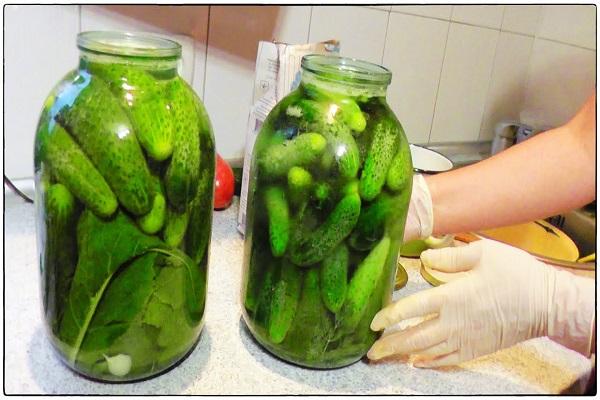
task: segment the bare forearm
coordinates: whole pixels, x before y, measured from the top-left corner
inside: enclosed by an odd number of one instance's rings
[[[522,143],[479,163],[443,174],[427,177],[427,182],[431,193],[433,206],[433,234],[454,233],[519,223],[546,217],[584,205],[595,199],[595,98],[591,98],[577,115],[566,125],[538,135]]]

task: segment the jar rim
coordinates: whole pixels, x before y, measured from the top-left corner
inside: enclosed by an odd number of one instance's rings
[[[392,74],[390,70],[380,65],[359,59],[345,57],[328,55],[311,54],[303,56],[301,63],[302,68],[319,76],[325,77],[331,80],[336,80],[367,84],[388,85],[391,81]]]
[[[86,31],[78,34],[77,39],[77,47],[81,50],[107,55],[143,58],[177,59],[181,57],[181,45],[174,41],[155,34],[140,32],[104,31]]]

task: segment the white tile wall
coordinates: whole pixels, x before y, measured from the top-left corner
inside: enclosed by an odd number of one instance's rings
[[[204,102],[212,122],[216,140],[217,150],[225,159],[237,159],[243,157],[245,143],[247,119],[253,91],[256,50],[259,40],[276,40],[290,43],[306,41],[310,17],[310,9],[306,7],[294,7],[290,9],[270,8],[268,13],[263,12],[263,7],[256,6],[252,7],[211,7],[209,40],[207,54]],[[272,25],[273,31],[263,29]]]
[[[217,151],[225,158],[242,158],[246,134],[246,126],[253,88],[254,72],[254,63],[234,57],[216,47],[211,47],[209,38],[206,67],[206,79],[204,83],[204,103],[211,120],[215,137]]]
[[[190,36],[173,33],[166,29],[158,27],[149,23],[135,19],[114,11],[103,6],[93,6],[81,5],[81,31],[100,30],[111,30],[132,31],[157,33],[170,38],[178,42],[182,47],[182,62],[180,74],[188,83],[192,83],[192,78],[194,74],[195,60],[196,53],[194,40]],[[206,14],[209,12],[206,7]]]
[[[291,43],[306,43],[309,39],[309,31],[312,7],[308,6],[290,6],[288,7],[280,7],[279,10],[277,22],[274,30],[273,37],[277,41]]]
[[[76,35],[79,29],[79,6],[6,5],[4,9],[5,26],[4,35],[5,45],[4,49],[5,67],[4,105],[5,127],[4,125],[6,175],[11,178],[33,177],[33,144],[37,123],[44,100],[56,83],[69,71],[77,67]]]
[[[389,13],[381,10],[356,6],[315,6],[313,10],[310,25],[310,33],[309,40],[313,42],[331,39],[339,39],[341,43],[340,54],[344,56],[358,58],[377,63],[381,63]]]
[[[504,10],[504,6],[492,5],[455,5],[453,7],[451,19],[453,21],[491,28],[500,28],[502,22],[502,18]]]
[[[536,39],[534,43],[531,57],[529,75],[522,115],[526,122],[535,125],[557,126],[566,122],[595,90],[596,58],[595,51],[580,48],[541,39]]]
[[[506,5],[504,11],[504,15],[502,23],[502,30],[529,35],[535,35],[540,17],[542,6],[536,5]]]
[[[373,6],[367,6],[365,7],[369,8],[377,9],[385,11],[390,11],[392,7],[391,5],[375,5]]]
[[[206,68],[207,52],[207,42],[194,41],[194,63],[192,81],[192,86],[194,90],[204,102],[204,89]]]
[[[431,133],[430,138],[431,142],[470,141],[477,140],[479,135],[485,102],[492,70],[496,45],[499,34],[497,30],[452,23],[450,28]]]
[[[204,99],[214,125],[218,151],[228,159],[242,156],[249,102],[252,94],[257,41],[272,39],[294,43],[335,38],[341,40],[341,54],[384,64],[393,71],[393,79],[388,98],[403,123],[412,142],[489,139],[495,122],[500,119],[520,117],[523,121],[546,126],[560,124],[569,118],[595,87],[596,10],[595,6],[521,5],[452,5],[305,6],[210,6],[210,37],[208,37],[209,6],[6,6],[5,11],[5,134],[6,174],[13,178],[31,176],[33,135],[43,100],[52,87],[78,61],[74,38],[80,29],[115,29],[152,31],[173,36],[184,45],[182,73]],[[48,61],[40,69],[40,60]]]
[[[400,6],[393,6],[391,11],[397,12],[428,17],[449,20],[452,12],[452,5],[433,5],[411,6],[406,6],[402,5]]]
[[[538,35],[542,38],[551,39],[592,49],[596,49],[596,6],[592,5],[553,5],[543,7],[541,20]]]
[[[492,140],[496,123],[503,120],[519,120],[519,114],[523,105],[527,80],[527,74],[532,47],[534,39],[530,37],[506,32],[502,32],[499,37],[495,57],[490,86],[485,103],[485,107],[482,124],[479,136],[479,140]]]
[[[388,101],[402,123],[409,140],[414,143],[428,143],[439,80],[443,61],[449,22],[440,20],[396,13],[391,13],[386,42],[383,64],[393,71],[392,83],[388,90]]]

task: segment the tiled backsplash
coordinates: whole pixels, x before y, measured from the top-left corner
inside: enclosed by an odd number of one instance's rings
[[[492,138],[494,125],[502,119],[519,119],[540,126],[555,126],[566,121],[595,89],[596,55],[596,9],[594,5],[539,5],[320,6],[76,6],[13,5],[5,7],[5,173],[12,178],[31,177],[34,131],[43,101],[54,84],[77,63],[76,35],[79,31],[112,29],[156,32],[168,35],[183,45],[182,75],[203,99],[213,123],[218,151],[227,159],[240,158],[243,153],[247,118],[253,87],[255,54],[258,40],[273,40],[295,43],[336,38],[341,40],[341,55],[364,59],[387,66],[394,74],[387,98],[404,126],[410,141],[416,143],[487,140]]]

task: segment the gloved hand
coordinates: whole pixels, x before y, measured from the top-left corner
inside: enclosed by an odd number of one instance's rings
[[[436,316],[410,328],[383,336],[370,349],[368,357],[375,360],[394,354],[417,355],[414,365],[418,367],[433,367],[451,365],[497,351],[530,338],[546,336],[589,357],[594,328],[595,288],[594,280],[578,276],[549,266],[537,260],[526,252],[492,240],[479,240],[466,246],[424,251],[420,258],[426,266],[445,272],[468,271],[465,276],[438,287],[420,292],[402,299],[381,310],[372,320],[371,329],[378,331],[406,319],[436,314]]]
[[[428,237],[432,234],[433,226],[433,209],[431,195],[424,177],[417,173],[413,178],[412,190],[404,233],[404,238],[403,242],[407,242],[416,239],[424,239]]]

